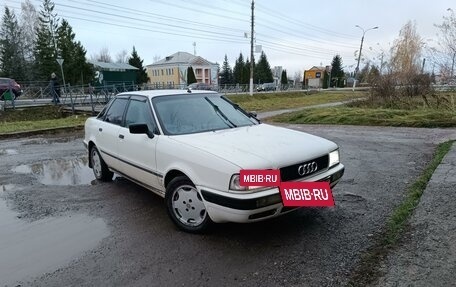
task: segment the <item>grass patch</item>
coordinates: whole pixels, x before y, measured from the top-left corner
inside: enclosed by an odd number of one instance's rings
[[[373,283],[381,276],[381,272],[379,268],[380,264],[386,257],[390,249],[393,248],[400,238],[406,225],[414,210],[417,206],[424,191],[435,170],[441,162],[443,158],[451,148],[454,141],[449,141],[438,145],[432,159],[416,181],[407,189],[405,198],[400,205],[396,207],[388,220],[383,232],[378,236],[374,245],[367,250],[361,258],[360,262],[350,278],[349,286],[365,286]]]
[[[247,111],[254,111],[259,112],[283,109],[294,108],[320,104],[343,101],[367,96],[367,93],[363,92],[341,91],[320,92],[315,94],[308,94],[303,91],[301,92],[271,93],[256,93],[252,96],[248,95],[232,95],[228,96],[229,99],[238,104]]]
[[[28,121],[4,122],[0,125],[0,134],[5,133],[21,132],[55,128],[66,127],[72,127],[76,126],[83,125],[87,117],[79,115],[67,117],[64,118],[43,120]]]
[[[0,134],[29,131],[66,127],[71,127],[83,125],[88,116],[80,115],[76,115],[70,116],[62,111],[60,107],[54,106],[46,106],[42,107],[10,109],[0,113]]]
[[[348,107],[344,106],[342,107],[312,109],[308,109],[301,111],[289,113],[273,117],[269,119],[277,122],[299,124],[330,124],[351,125],[384,126],[421,127],[425,127],[429,128],[436,127],[456,127],[456,113],[448,110],[426,109],[403,110],[399,109],[374,108]]]

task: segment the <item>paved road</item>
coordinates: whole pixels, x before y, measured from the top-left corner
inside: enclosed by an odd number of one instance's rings
[[[9,267],[10,271],[0,268],[0,283],[27,286],[217,286],[337,286],[347,283],[349,272],[359,260],[360,255],[370,244],[392,210],[402,198],[406,187],[413,182],[431,156],[437,143],[456,136],[456,129],[422,129],[377,127],[288,125],[288,127],[323,136],[337,142],[341,148],[341,158],[346,167],[346,173],[342,181],[335,189],[336,208],[326,209],[305,209],[274,220],[250,225],[230,224],[219,225],[208,235],[190,235],[177,230],[167,217],[162,199],[134,184],[119,177],[111,183],[96,182],[86,166],[87,162],[81,140],[82,135],[0,141],[0,267]]]

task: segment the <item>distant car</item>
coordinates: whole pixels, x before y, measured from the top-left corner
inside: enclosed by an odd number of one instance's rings
[[[212,85],[200,82],[201,83],[193,83],[188,86],[188,89],[193,90],[213,90],[213,86]]]
[[[178,227],[188,232],[201,232],[213,222],[233,222],[246,223],[272,218],[294,210],[283,206],[278,187],[246,187],[240,185],[240,169],[280,169],[281,181],[328,181],[332,187],[338,183],[344,172],[344,166],[339,161],[339,150],[337,144],[316,136],[263,123],[222,95],[212,91],[184,92],[180,90],[157,90],[120,93],[108,104],[97,117],[92,117],[86,120],[84,145],[88,150],[89,164],[98,180],[110,181],[114,172],[164,197],[169,217]]]
[[[15,96],[15,97],[19,97],[22,93],[22,91],[21,87],[14,79],[8,78],[0,78],[0,100],[4,100],[4,93],[8,91],[11,88],[12,91]]]
[[[263,91],[272,91],[276,90],[276,85],[273,83],[265,83],[263,84],[258,86],[257,89],[258,92]]]

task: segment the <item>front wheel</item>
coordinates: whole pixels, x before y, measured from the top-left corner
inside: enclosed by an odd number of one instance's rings
[[[212,223],[200,194],[192,182],[186,176],[180,176],[173,179],[168,185],[166,189],[166,194],[165,198],[168,214],[177,227],[187,232],[194,233],[201,233],[207,229]]]
[[[103,181],[108,181],[112,180],[113,174],[108,168],[106,164],[103,159],[102,159],[98,150],[95,146],[92,146],[90,153],[91,167],[92,165],[93,172],[96,178],[97,179]]]

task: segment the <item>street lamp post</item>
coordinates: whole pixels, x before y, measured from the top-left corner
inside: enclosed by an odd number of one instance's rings
[[[360,48],[358,57],[357,64],[355,71],[355,79],[358,74],[359,70],[359,66],[361,57],[362,49],[363,45],[364,37],[367,31],[373,30],[374,29],[378,29],[378,26],[373,27],[366,30],[365,30],[360,26],[358,25],[354,26],[360,28],[363,32],[363,34],[361,40]]]

